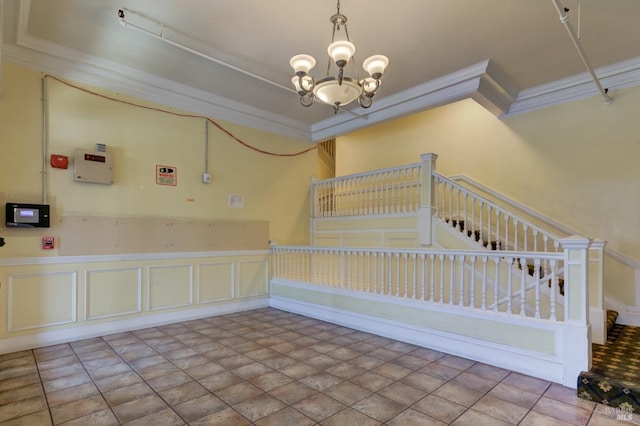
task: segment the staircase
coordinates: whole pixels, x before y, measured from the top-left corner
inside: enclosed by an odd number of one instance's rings
[[[607,341],[605,345],[592,345],[592,368],[587,372],[583,372],[579,375],[577,383],[577,393],[580,398],[600,403],[618,408],[620,415],[640,413],[640,360],[637,355],[640,344],[640,327],[626,326],[616,323],[618,313],[614,311],[607,311],[607,324],[608,328]]]

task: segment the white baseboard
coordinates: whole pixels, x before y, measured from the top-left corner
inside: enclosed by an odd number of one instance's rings
[[[504,345],[481,340],[376,317],[280,297],[271,295],[271,307],[333,323],[359,330],[451,354],[558,383],[574,388],[576,387],[576,377],[572,377],[565,380],[561,360],[556,357],[514,348]]]
[[[20,336],[1,339],[0,354],[8,353],[80,340],[117,333],[202,318],[227,314],[266,307],[270,307],[269,297],[192,309],[148,315],[127,319],[82,325]]]

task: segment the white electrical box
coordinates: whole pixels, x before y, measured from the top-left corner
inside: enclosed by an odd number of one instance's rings
[[[74,161],[74,181],[104,184],[113,184],[113,155],[102,151],[89,151],[82,149],[76,149]]]

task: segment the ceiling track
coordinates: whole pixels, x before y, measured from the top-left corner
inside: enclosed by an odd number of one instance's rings
[[[612,98],[608,94],[608,89],[603,88],[584,51],[579,40],[574,31],[569,21],[569,17],[567,13],[568,9],[563,8],[560,4],[558,0],[552,0],[553,3],[559,15],[560,20],[564,25],[567,30],[572,41],[577,50],[579,55],[590,74],[596,85],[603,99],[604,104],[608,105],[612,102]]]

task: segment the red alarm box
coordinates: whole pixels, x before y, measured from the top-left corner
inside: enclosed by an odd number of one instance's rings
[[[46,250],[49,250],[54,248],[55,246],[55,238],[53,237],[43,237],[42,240],[42,248]]]
[[[50,163],[53,168],[66,169],[68,168],[68,157],[66,156],[53,154],[50,159]]]

